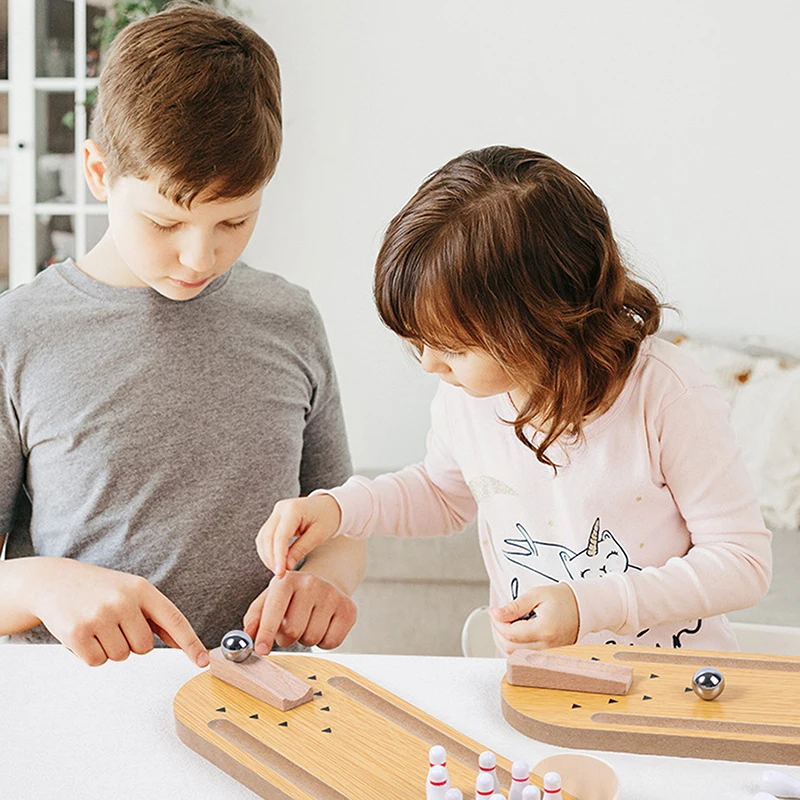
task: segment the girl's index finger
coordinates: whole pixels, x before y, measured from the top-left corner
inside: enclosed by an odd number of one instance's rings
[[[258,555],[267,568],[273,571],[273,561],[272,542],[274,531],[276,514],[274,511],[260,528],[255,540]]]
[[[294,537],[299,535],[300,521],[295,513],[284,513],[280,517],[272,538],[272,546],[273,568],[274,574],[279,578],[283,577],[288,570],[287,559],[290,542]]]

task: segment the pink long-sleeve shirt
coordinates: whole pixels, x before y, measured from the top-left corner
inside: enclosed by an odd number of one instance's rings
[[[580,618],[578,641],[721,650],[738,649],[724,613],[756,604],[768,589],[771,576],[770,532],[765,528],[753,487],[728,420],[729,408],[710,379],[687,355],[671,344],[651,336],[643,342],[631,375],[612,407],[585,427],[583,443],[551,449],[548,453],[560,466],[556,475],[516,438],[512,426],[503,422],[517,415],[507,395],[478,399],[442,382],[432,404],[432,419],[424,462],[372,480],[357,476],[331,492],[343,509],[339,533],[356,538],[379,534],[413,537],[447,535],[460,530],[477,515],[481,549],[491,583],[491,604],[500,606],[537,585],[569,581],[578,603]]]

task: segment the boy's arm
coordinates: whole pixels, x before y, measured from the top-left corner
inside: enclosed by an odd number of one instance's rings
[[[11,561],[0,560],[0,635],[18,633],[29,629],[39,624],[39,620],[20,602],[23,594],[25,575],[26,565],[31,559],[20,559]],[[1,535],[0,540],[0,553],[5,545],[6,535]]]

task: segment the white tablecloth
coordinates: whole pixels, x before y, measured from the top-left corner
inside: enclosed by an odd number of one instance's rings
[[[0,704],[0,797],[4,800],[124,800],[252,798],[253,794],[184,745],[175,735],[172,701],[180,686],[198,672],[181,652],[163,650],[90,669],[59,645],[0,645],[0,677],[3,683]],[[531,765],[561,749],[531,740],[509,726],[501,716],[499,686],[504,669],[503,660],[330,654],[324,657],[335,659],[511,760],[526,759]],[[750,800],[765,765],[670,758],[619,753],[595,753],[610,762],[620,776],[622,800]],[[783,768],[800,778],[800,767]]]

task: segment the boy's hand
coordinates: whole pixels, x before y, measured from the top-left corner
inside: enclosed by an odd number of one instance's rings
[[[341,521],[341,512],[337,502],[331,495],[316,495],[311,497],[279,501],[256,537],[256,548],[261,559],[277,578],[282,578],[305,556],[336,533]],[[298,537],[292,545],[293,537]]]
[[[299,641],[306,646],[317,645],[324,649],[331,649],[340,645],[356,621],[356,606],[346,594],[329,582],[316,575],[300,571],[287,573],[283,578],[273,577],[268,586],[252,603],[243,619],[244,631],[253,638],[255,650],[259,655],[268,655],[275,642],[282,647],[288,647]]]
[[[579,612],[576,599],[568,583],[536,587],[503,607],[490,609],[492,625],[499,636],[502,649],[508,654],[520,649],[544,649],[576,643],[579,627]],[[519,619],[534,609],[536,616],[528,620]]]
[[[154,632],[169,646],[182,649],[199,668],[209,664],[208,652],[183,614],[170,600],[144,578],[65,558],[31,558],[32,584],[41,588],[31,604],[31,611],[59,641],[90,666],[98,666],[109,660],[122,662],[132,653],[145,654],[154,648]]]

